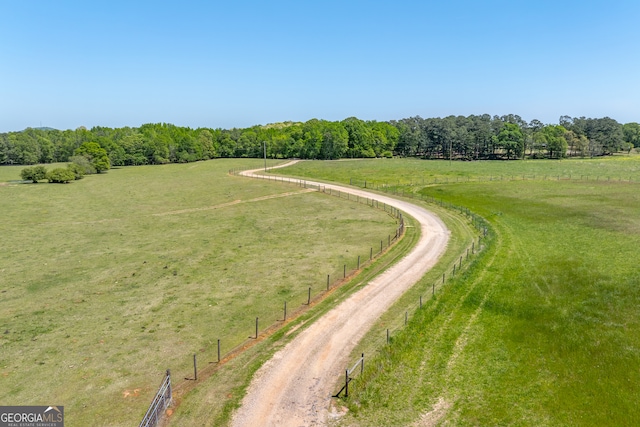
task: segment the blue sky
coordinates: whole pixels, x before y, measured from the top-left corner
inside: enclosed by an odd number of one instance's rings
[[[413,116],[432,117],[478,114],[518,114],[526,120],[538,119],[546,123],[557,123],[560,116],[612,117],[622,123],[640,122],[640,4],[637,0],[581,1],[464,1],[460,0],[434,1],[242,1],[56,1],[0,0],[0,133],[43,125],[60,129],[99,126],[120,127],[162,122],[191,127],[231,128],[285,121],[304,121],[315,118],[337,121],[352,116],[367,120],[390,120]]]

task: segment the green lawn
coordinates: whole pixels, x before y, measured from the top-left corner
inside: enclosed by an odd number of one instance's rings
[[[197,353],[203,367],[216,358],[216,341],[221,338],[223,355],[255,333],[255,317],[261,318],[261,330],[281,319],[284,300],[292,310],[305,303],[309,286],[314,296],[325,290],[327,273],[333,280],[342,274],[344,263],[352,270],[359,255],[367,259],[371,248],[396,230],[396,220],[382,211],[290,185],[227,175],[229,168],[261,167],[261,160],[206,161],[190,164],[120,168],[68,184],[16,184],[21,167],[0,167],[0,207],[2,246],[0,255],[0,401],[3,405],[64,404],[68,426],[105,425],[134,425],[141,420],[166,368],[172,369],[176,386],[192,375],[192,354]]]
[[[430,196],[463,206],[486,218],[491,225],[489,246],[474,265],[451,282],[411,318],[408,326],[394,333],[390,347],[383,344],[375,357],[368,357],[364,377],[353,382],[347,405],[350,411],[340,425],[379,426],[436,425],[623,426],[640,424],[640,315],[640,276],[637,253],[640,242],[640,185],[618,181],[617,176],[640,181],[640,156],[622,157],[554,162],[456,162],[409,160],[380,160],[326,163],[308,162],[294,166],[290,173],[344,182],[396,182],[411,184],[391,189],[418,197]],[[385,325],[378,325],[365,340],[377,339],[383,334]],[[527,180],[481,179],[490,176],[521,176],[527,174]],[[549,179],[556,175],[584,175],[585,179]],[[417,182],[424,176],[439,178],[440,184]],[[470,182],[454,182],[457,175],[467,176]],[[418,285],[428,289],[433,277]],[[403,307],[395,306],[396,317],[400,317]]]

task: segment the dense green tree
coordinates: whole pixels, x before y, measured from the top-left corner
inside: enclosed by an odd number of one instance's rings
[[[347,155],[350,157],[375,157],[375,154],[372,149],[372,142],[371,129],[367,126],[365,122],[354,117],[350,117],[341,122],[348,134],[348,150]]]
[[[85,142],[79,147],[74,151],[74,155],[86,157],[89,162],[93,165],[97,173],[102,173],[110,168],[110,161],[106,151],[104,148],[100,147],[100,145],[94,142]]]
[[[568,145],[569,155],[574,156],[578,153],[581,157],[585,157],[588,152],[589,142],[585,135],[578,135],[573,131],[567,131],[564,135]]]
[[[497,136],[495,137],[496,145],[506,151],[507,159],[510,159],[512,155],[515,157],[520,157],[524,148],[524,137],[520,128],[517,124],[509,122],[505,122]]]
[[[572,119],[567,116],[562,116],[560,124],[568,130],[573,131],[577,136],[584,135],[589,141],[589,151],[591,156],[609,155],[621,150],[624,142],[624,135],[622,125],[613,119],[606,117],[597,119],[581,117]]]
[[[547,125],[538,132],[539,140],[543,142],[548,154],[548,158],[565,158],[568,145],[565,136],[567,134],[567,130],[563,126],[557,125]]]
[[[629,153],[632,148],[636,147],[640,147],[640,124],[634,122],[623,124],[623,129],[624,141],[626,144],[625,148]]]

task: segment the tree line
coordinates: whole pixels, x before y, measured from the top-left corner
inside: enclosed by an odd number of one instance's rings
[[[164,123],[146,124],[139,127],[110,128],[106,127],[80,128],[73,130],[37,129],[29,128],[19,132],[0,133],[0,164],[30,165],[69,161],[85,143],[95,144],[106,152],[109,165],[116,166],[175,163],[230,157],[246,157],[259,158],[265,155],[270,158],[328,159],[409,156],[428,158],[476,160],[485,159],[556,158],[570,156],[602,156],[640,146],[640,125],[636,123],[621,124],[610,118],[561,117],[558,124],[544,124],[537,120],[526,122],[519,115],[491,116],[486,114],[423,119],[419,116],[386,122],[366,121],[353,117],[340,121],[310,120],[306,122],[285,122],[239,129],[187,128]]]

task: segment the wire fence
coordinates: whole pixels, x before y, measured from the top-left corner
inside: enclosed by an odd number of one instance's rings
[[[418,302],[408,306],[401,317],[387,323],[387,327],[383,335],[368,341],[368,347],[381,349],[386,345],[391,345],[393,335],[407,325],[409,320],[417,310],[422,309],[423,303],[427,298],[435,296],[436,291],[441,290],[446,284],[462,272],[463,268],[468,266],[473,257],[486,248],[482,241],[487,239],[490,229],[486,220],[465,207],[453,204],[444,200],[412,191],[414,186],[428,186],[428,182],[411,181],[407,184],[399,181],[391,185],[387,183],[380,184],[373,181],[350,179],[349,185],[368,189],[380,191],[407,198],[418,199],[458,213],[467,217],[470,223],[480,234],[476,242],[475,238],[468,247],[447,267],[440,280],[433,282],[431,288],[431,294],[420,295]],[[364,198],[316,184],[312,184],[300,179],[266,174],[253,176],[271,181],[294,183],[302,188],[313,188],[330,195],[366,204],[373,207],[380,208],[393,215],[397,215],[402,219],[402,215],[396,208],[380,203],[374,199]],[[347,399],[349,393],[349,385],[354,379],[352,374],[356,368],[360,366],[360,375],[364,370],[364,352],[351,369],[345,369],[344,384],[340,390],[332,397],[339,397],[342,392]],[[389,236],[388,245],[390,246],[401,234],[404,230],[404,221],[401,219],[400,224],[393,239]],[[229,173],[235,175],[240,174],[241,170],[230,170]],[[446,183],[450,181],[438,181],[437,177],[432,183]],[[497,180],[491,176],[486,181]],[[501,181],[505,178],[501,176]]]
[[[400,316],[385,322],[386,327],[381,333],[367,339],[367,347],[380,350],[387,346],[392,345],[394,335],[403,329],[416,312],[422,309],[424,303],[435,296],[437,292],[442,290],[448,282],[452,281],[466,269],[477,255],[486,248],[486,243],[490,237],[490,228],[487,221],[482,217],[472,212],[468,208],[456,205],[430,196],[408,192],[399,191],[399,187],[384,186],[374,188],[380,191],[390,192],[396,195],[417,199],[454,211],[467,217],[470,223],[479,234],[478,238],[473,240],[452,263],[447,266],[441,278],[433,282],[430,287],[425,288],[429,292],[419,295],[417,301],[408,305]],[[349,385],[355,378],[351,377],[352,370],[346,370],[344,384],[338,393],[332,397],[337,397],[344,391],[343,397],[348,398]],[[351,179],[349,184],[372,190],[371,181],[360,181]],[[361,376],[364,370],[364,352],[357,363],[361,363]]]
[[[474,257],[478,255],[481,251],[485,250],[486,246],[483,242],[489,237],[487,229],[483,227],[480,237],[472,242],[453,263],[449,265],[441,278],[433,282],[430,287],[425,287],[426,292],[418,296],[417,300],[407,305],[401,315],[385,321],[385,328],[377,334],[373,336],[368,336],[366,340],[366,347],[375,349],[379,352],[386,346],[393,345],[393,336],[398,333],[406,326],[417,311],[423,309],[424,304],[431,298],[435,297],[436,293],[441,292],[447,283],[453,282],[471,263]],[[344,384],[340,390],[333,397],[338,398],[343,391],[346,391],[343,395],[346,399],[348,396],[349,385],[355,378],[351,377],[352,369],[346,371]],[[364,370],[364,352],[361,357],[356,363],[362,362],[361,376]]]
[[[477,176],[457,176],[425,177],[382,181],[374,180],[350,179],[350,185],[389,192],[397,188],[400,192],[402,187],[425,186],[455,183],[478,182],[507,181],[585,181],[608,182],[633,183],[640,183],[640,178],[607,175],[563,174],[496,174],[497,175]]]
[[[200,354],[193,354],[193,371],[188,373],[181,382],[172,388],[181,392],[192,386],[194,382],[209,376],[227,361],[254,345],[262,337],[278,329],[286,322],[302,314],[312,306],[320,302],[342,285],[346,283],[361,270],[372,263],[389,250],[404,235],[405,227],[403,213],[394,207],[370,198],[361,197],[341,191],[334,190],[321,185],[311,185],[306,181],[266,175],[257,175],[253,177],[295,185],[304,188],[312,188],[327,195],[366,205],[372,208],[379,209],[396,219],[397,225],[394,234],[390,234],[379,240],[381,245],[371,246],[368,253],[355,256],[349,263],[345,263],[326,275],[326,280],[320,277],[315,285],[307,288],[306,301],[294,303],[293,307],[285,300],[281,309],[273,307],[282,313],[281,321],[266,321],[258,316],[247,322],[247,329],[251,328],[251,334],[248,339],[240,340],[222,336],[216,340],[214,345],[200,349]],[[165,379],[139,427],[153,427],[157,426],[171,400],[172,389],[168,370]],[[208,360],[202,369],[198,370],[198,357]],[[236,175],[241,171],[232,169],[229,173]],[[169,395],[163,394],[168,390]]]

